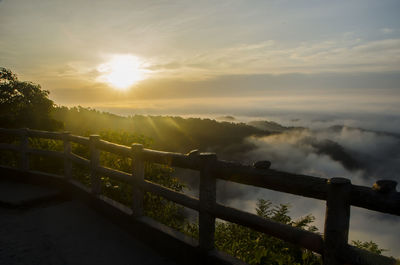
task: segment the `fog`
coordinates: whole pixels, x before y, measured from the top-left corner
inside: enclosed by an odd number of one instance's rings
[[[271,168],[284,171],[328,178],[337,177],[349,178],[353,184],[371,186],[378,179],[390,179],[399,181],[400,161],[400,136],[391,133],[379,132],[344,126],[334,126],[323,129],[294,129],[264,137],[252,137],[245,139],[246,143],[254,144],[255,148],[248,152],[236,155],[236,159],[246,164],[251,164],[255,161],[268,160],[272,162]],[[275,204],[290,204],[290,214],[294,219],[310,214],[316,217],[315,224],[321,233],[323,232],[325,209],[325,202],[317,200],[249,186],[222,181],[219,181],[217,187],[217,201],[233,207],[255,213],[257,199],[269,199]],[[383,254],[400,257],[400,217],[352,207],[349,240],[375,241],[382,248],[390,250]],[[190,188],[189,193],[198,197],[198,174],[193,171],[184,171],[180,170],[175,173],[180,176],[185,175],[184,180]]]
[[[399,181],[400,159],[400,138],[396,135],[340,126],[314,130],[304,129],[287,131],[282,133],[261,138],[253,137],[246,139],[257,147],[241,157],[245,163],[261,160],[268,160],[272,162],[272,168],[285,171],[328,178],[337,177],[345,177],[350,179],[352,183],[371,187],[374,182],[379,179],[390,179]],[[258,198],[268,199],[277,204],[282,203],[289,203],[291,207],[291,215],[295,218],[312,213],[316,218],[315,225],[323,232],[323,227],[325,208],[324,202],[256,188],[224,182],[220,182],[218,186],[218,199],[224,203],[253,212]],[[352,207],[351,217],[350,240],[371,240],[378,243],[380,247],[391,250],[385,254],[399,257],[400,253],[400,217],[377,213]]]
[[[136,108],[129,104],[117,107],[110,105],[102,109],[116,113],[128,115],[135,113],[170,115],[177,115],[185,117],[208,117],[220,119],[229,115],[229,122],[273,121],[285,126],[299,127],[297,129],[263,137],[250,137],[244,140],[243,146],[254,146],[253,150],[243,148],[241,153],[229,153],[229,146],[223,154],[220,150],[217,157],[233,159],[248,164],[261,160],[270,160],[274,169],[328,178],[337,177],[348,177],[353,184],[364,185],[370,187],[378,179],[400,180],[400,110],[397,89],[382,95],[382,90],[374,90],[361,94],[357,91],[340,95],[313,95],[313,90],[303,94],[298,91],[295,97],[287,97],[283,94],[279,93],[266,97],[205,98],[158,101],[149,107],[145,103]],[[217,198],[219,202],[255,213],[256,202],[258,198],[268,199],[276,204],[287,203],[291,205],[291,217],[296,218],[309,214],[316,216],[315,225],[323,232],[325,204],[320,201],[252,187],[219,181]],[[400,218],[352,207],[350,235],[350,240],[374,241],[382,248],[389,250],[386,255],[400,256]],[[178,171],[175,175],[181,175],[191,188],[190,193],[197,196],[198,178],[192,177],[197,174]]]

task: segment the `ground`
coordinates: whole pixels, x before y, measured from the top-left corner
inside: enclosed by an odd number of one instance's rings
[[[124,231],[104,217],[87,206],[82,202],[74,200],[59,199],[57,191],[27,184],[0,180],[0,264],[98,264],[111,264],[115,265],[124,264],[171,265],[175,263],[166,257],[162,256],[149,246],[137,240],[131,235]]]

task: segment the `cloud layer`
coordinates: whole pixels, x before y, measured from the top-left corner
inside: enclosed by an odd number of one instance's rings
[[[374,182],[379,179],[390,179],[400,181],[398,173],[400,169],[400,137],[396,135],[340,126],[336,126],[327,129],[313,130],[306,129],[302,130],[293,130],[260,138],[252,137],[247,140],[257,147],[240,158],[249,163],[260,160],[268,160],[272,162],[272,168],[285,171],[329,178],[336,177],[345,177],[351,179],[352,183],[371,187]],[[276,203],[289,203],[292,207],[292,216],[297,217],[311,213],[316,217],[316,225],[323,231],[325,207],[323,202],[277,192],[224,182],[220,182],[218,186],[218,198],[221,202],[254,212],[255,200],[259,198],[269,199]],[[392,250],[387,254],[400,256],[400,225],[400,217],[382,214],[352,207],[350,240],[371,240],[377,242],[381,247]]]

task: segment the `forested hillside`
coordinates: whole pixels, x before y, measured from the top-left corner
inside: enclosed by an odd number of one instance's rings
[[[114,114],[98,111],[90,108],[76,107],[71,108],[63,107],[56,107],[52,113],[53,118],[64,123],[64,129],[76,134],[87,134],[110,130],[124,131],[148,137],[153,140],[152,147],[155,148],[184,153],[194,149],[199,149],[202,151],[211,151],[216,152],[226,157],[237,153],[244,152],[252,148],[251,144],[243,141],[250,136],[264,136],[269,135],[269,132],[257,128],[243,123],[219,122],[211,119],[189,118],[166,116],[151,116],[137,115],[126,117],[119,116]]]
[[[265,129],[273,127],[279,131],[286,131],[290,129],[271,122],[256,122],[257,128],[243,123],[219,122],[209,119],[187,118],[164,116],[147,116],[139,115],[124,117],[87,108],[79,107],[70,108],[57,106],[48,98],[49,92],[41,89],[39,85],[19,80],[12,72],[4,68],[0,68],[0,127],[13,128],[21,128],[25,127],[42,130],[66,130],[79,135],[99,134],[105,140],[125,145],[137,142],[144,144],[144,146],[167,151],[187,152],[193,149],[216,152],[220,158],[236,157],[254,148],[252,142],[245,140],[252,136],[264,137],[273,134]],[[217,221],[216,226],[216,247],[251,264],[301,264],[314,265],[321,264],[321,259],[318,255],[272,237],[232,223]],[[146,192],[145,200],[146,214],[163,223],[194,237],[198,237],[198,224],[190,221],[182,207],[157,196]],[[311,231],[317,232],[313,225],[314,217],[307,215],[294,220],[289,215],[288,204],[273,205],[270,201],[259,199],[256,211],[259,216]],[[172,174],[174,169],[168,166],[148,165],[146,169],[145,178],[177,191],[183,191],[184,185]],[[132,187],[103,175],[101,182],[103,194],[127,205],[132,195]],[[31,169],[61,174],[64,161],[56,157],[45,157],[37,156],[30,159]],[[300,144],[303,147],[305,142],[314,148],[318,148],[319,152],[335,158],[334,154],[343,153],[344,149],[331,142],[317,142],[306,135],[306,141],[302,140]],[[110,154],[103,154],[100,158],[101,164],[122,171],[131,172],[131,165],[129,159]],[[54,140],[30,139],[30,145],[35,148],[50,150],[63,150],[62,142]],[[74,178],[86,185],[90,185],[91,179],[87,168],[76,167],[74,171]],[[1,152],[0,157],[0,165],[17,166],[17,158],[15,153]],[[364,242],[356,241],[352,243],[375,253],[380,253],[384,250],[373,242]],[[71,151],[89,159],[89,148],[73,144]],[[3,142],[15,143],[15,138],[1,137]]]

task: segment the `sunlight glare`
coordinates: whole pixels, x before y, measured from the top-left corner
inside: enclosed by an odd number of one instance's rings
[[[145,71],[142,69],[143,63],[138,57],[131,55],[113,55],[111,60],[107,62],[100,65],[97,70],[102,74],[99,78],[100,81],[108,83],[111,86],[117,89],[122,90],[126,90],[133,85],[140,81],[144,79],[144,75]]]

